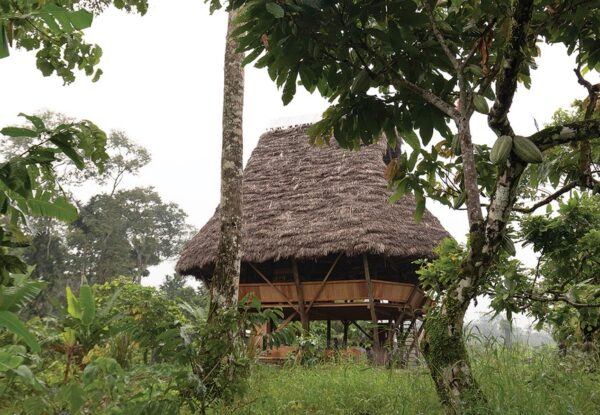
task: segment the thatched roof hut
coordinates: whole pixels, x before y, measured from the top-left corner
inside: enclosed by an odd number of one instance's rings
[[[364,147],[359,151],[343,150],[334,142],[324,147],[312,147],[306,134],[307,126],[297,126],[269,131],[261,137],[244,171],[243,189],[242,263],[256,263],[275,262],[288,258],[299,260],[322,258],[341,253],[348,257],[355,257],[364,254],[410,261],[417,258],[432,258],[432,249],[448,234],[432,214],[426,211],[419,225],[412,219],[416,204],[411,196],[404,197],[393,205],[388,203],[390,192],[383,174],[385,167],[385,142]],[[176,267],[177,272],[202,278],[209,278],[216,254],[219,234],[218,211],[185,247]]]

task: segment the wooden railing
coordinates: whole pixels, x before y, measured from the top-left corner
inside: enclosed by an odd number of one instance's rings
[[[306,303],[316,302],[315,304],[326,302],[355,301],[353,302],[368,301],[368,293],[367,280],[344,280],[342,281],[328,281],[323,288],[321,281],[307,282],[301,282]],[[292,281],[282,283],[241,283],[239,289],[240,299],[251,293],[260,299],[263,304],[280,304],[285,306],[289,301],[293,304],[298,303],[296,287]],[[423,301],[424,293],[420,287],[407,283],[401,283],[379,280],[372,280],[374,300],[382,300],[390,303],[407,304],[417,309]]]

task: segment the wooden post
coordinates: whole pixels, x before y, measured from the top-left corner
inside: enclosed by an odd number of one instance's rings
[[[326,323],[326,348],[329,349],[331,348],[331,321],[329,318]]]
[[[371,280],[367,254],[363,254],[363,262],[365,277],[367,283],[369,300],[369,306],[372,324],[373,324],[373,348],[376,362],[379,362],[382,357],[381,354],[381,349],[379,336],[378,323],[378,319],[376,313],[374,300],[373,293],[373,289]]]
[[[296,286],[298,303],[298,310],[300,315],[302,327],[305,334],[308,334],[309,330],[309,323],[308,316],[306,312],[304,294],[299,274],[296,260],[292,258],[292,270],[294,281]]]
[[[348,337],[349,322],[346,320],[345,320],[343,322],[342,320],[343,328],[343,346],[344,350],[346,347],[347,349]]]

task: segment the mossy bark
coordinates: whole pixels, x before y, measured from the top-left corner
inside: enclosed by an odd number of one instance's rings
[[[447,302],[440,307],[429,312],[425,320],[425,331],[424,338],[421,344],[421,349],[426,361],[436,388],[438,395],[449,414],[464,413],[485,413],[487,402],[485,397],[473,375],[463,333],[464,307],[459,306],[452,301]]]

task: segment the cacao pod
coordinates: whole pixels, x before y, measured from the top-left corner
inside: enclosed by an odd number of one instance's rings
[[[498,138],[492,148],[490,155],[490,161],[494,164],[501,164],[505,162],[509,155],[511,151],[513,143],[513,139],[509,136],[503,135]]]
[[[532,141],[525,137],[515,136],[513,140],[513,150],[518,157],[522,160],[528,163],[541,163],[543,159],[543,155],[539,149]]]
[[[516,250],[513,242],[511,238],[505,234],[503,232],[501,242],[501,246],[510,256],[514,256],[516,254]]]

